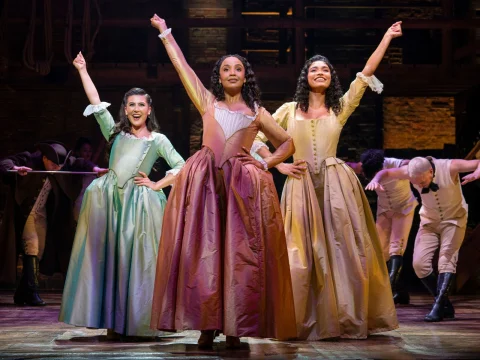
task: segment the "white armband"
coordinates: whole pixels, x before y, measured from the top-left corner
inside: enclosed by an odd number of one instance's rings
[[[171,33],[171,28],[169,28],[167,29],[157,36],[159,37],[159,38],[163,40],[167,35]]]

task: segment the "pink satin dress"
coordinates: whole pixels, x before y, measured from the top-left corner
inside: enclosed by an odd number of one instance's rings
[[[295,314],[286,242],[279,202],[271,174],[252,165],[244,165],[235,157],[244,147],[250,149],[257,133],[261,130],[277,148],[275,155],[282,159],[289,157],[293,151],[291,139],[264,108],[258,108],[254,115],[229,111],[225,104],[217,103],[214,97],[203,85],[186,62],[171,34],[162,40],[192,101],[203,116],[203,148],[192,156],[178,175],[166,207],[158,258],[153,303],[151,328],[163,330],[220,330],[226,335],[288,339],[296,336]]]

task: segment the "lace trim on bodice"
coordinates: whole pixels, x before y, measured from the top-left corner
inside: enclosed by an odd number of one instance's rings
[[[256,111],[254,115],[247,115],[243,113],[239,112],[232,111],[226,108],[218,106],[217,102],[215,100],[214,104],[215,112],[215,118],[221,127],[225,135],[226,140],[230,138],[233,134],[242,129],[246,128],[254,121],[258,114],[258,107],[256,104],[255,109]]]

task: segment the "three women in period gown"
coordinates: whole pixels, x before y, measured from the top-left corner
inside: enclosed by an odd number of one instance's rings
[[[109,174],[92,182],[85,194],[63,297],[60,320],[75,325],[110,329],[110,333],[129,335],[152,335],[157,330],[201,329],[200,347],[211,347],[218,331],[227,335],[227,347],[238,347],[242,336],[315,340],[333,337],[364,338],[369,334],[395,329],[398,325],[387,272],[370,209],[361,185],[351,168],[335,156],[342,127],[357,106],[367,86],[381,92],[382,85],[373,75],[391,40],[401,34],[401,23],[394,24],[344,95],[334,68],[324,56],[315,56],[306,62],[299,78],[294,102],[282,105],[272,117],[260,104],[260,93],[250,64],[240,55],[226,55],[216,62],[211,79],[211,92],[207,90],[187,63],[164,20],[156,15],[151,19],[190,98],[201,115],[203,123],[203,148],[189,158],[176,178],[175,174],[185,164],[166,137],[157,132],[150,98],[141,88],[126,92],[120,113],[121,121],[116,125],[107,109],[108,103],[101,103],[80,53],[75,62],[91,104],[84,114],[94,113],[105,137],[112,142]],[[157,183],[151,182],[147,176],[158,156],[163,156],[175,170]],[[269,168],[274,166],[288,175],[280,206]],[[175,182],[167,204],[161,188]],[[277,148],[273,154],[260,144],[268,140]],[[281,163],[295,152],[294,141],[297,146],[293,164]],[[264,160],[250,157],[250,149],[259,153]]]
[[[291,135],[296,147],[293,164],[281,164],[277,166],[279,171],[288,175],[283,191],[281,205],[286,235],[294,294],[298,339],[315,340],[334,337],[355,338],[366,338],[368,334],[392,330],[398,326],[387,270],[370,208],[362,187],[353,170],[340,159],[336,158],[336,151],[341,131],[348,118],[359,104],[367,86],[380,93],[383,86],[373,75],[392,39],[401,35],[401,23],[397,22],[389,28],[379,45],[343,96],[337,74],[327,58],[317,55],[306,61],[299,77],[294,102],[285,103],[273,115],[279,125]],[[263,144],[267,139],[259,133],[252,150],[264,158],[271,155]]]

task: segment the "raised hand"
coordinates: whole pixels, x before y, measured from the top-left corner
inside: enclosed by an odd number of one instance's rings
[[[87,69],[86,68],[86,62],[81,52],[79,52],[73,62],[73,64],[77,70]]]
[[[145,186],[151,188],[151,189],[156,191],[157,190],[155,182],[149,179],[146,173],[139,171],[139,175],[140,173],[141,177],[135,177],[134,179],[134,183],[138,186]]]
[[[463,177],[462,180],[461,184],[464,185],[470,182],[478,180],[480,177],[480,171],[476,171]]]
[[[391,39],[396,38],[402,36],[402,29],[401,27],[402,21],[399,21],[395,23],[386,31],[385,36],[390,38]]]
[[[298,179],[302,178],[300,177],[305,174],[307,168],[306,163],[304,160],[295,160],[294,163],[282,163],[277,165],[276,167],[279,172],[285,175],[290,176],[294,178]]]
[[[150,19],[151,23],[151,26],[159,30],[160,32],[161,33],[168,29],[167,28],[165,20],[161,18],[156,14],[154,14],[154,16]]]

